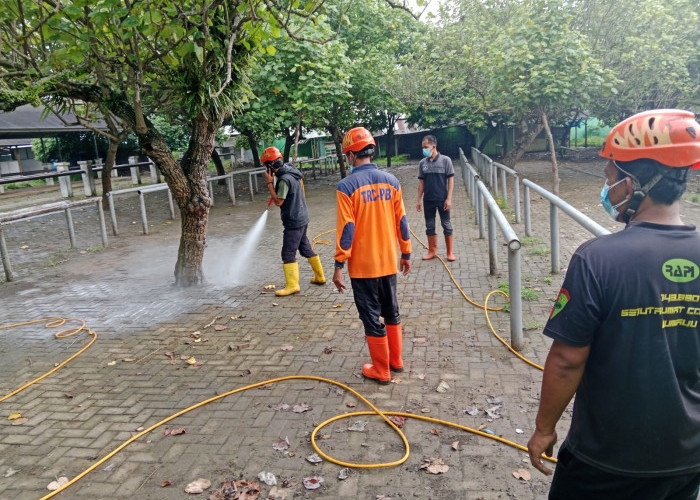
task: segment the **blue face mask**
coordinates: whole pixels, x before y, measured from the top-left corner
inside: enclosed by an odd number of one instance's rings
[[[432,151],[428,148],[423,148],[422,151],[424,157],[429,157],[432,155]]]
[[[609,192],[612,188],[626,180],[624,178],[614,183],[612,186],[605,183],[601,191],[600,199],[603,207],[613,220],[617,221],[620,214],[617,208],[624,204],[629,200],[625,199],[618,203],[612,206],[609,196]]]

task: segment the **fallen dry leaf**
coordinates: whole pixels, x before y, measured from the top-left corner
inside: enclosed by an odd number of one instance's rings
[[[260,491],[260,485],[254,481],[242,480],[237,481],[232,479],[223,481],[220,488],[211,492],[208,500],[255,500],[259,497]]]
[[[336,304],[331,307],[333,308],[341,308],[342,306],[342,304]]]
[[[356,404],[352,402],[348,402],[347,404],[346,402],[346,406],[350,408],[355,408],[356,406]],[[391,418],[390,416],[389,418]]]
[[[222,331],[227,329],[227,326],[223,325],[215,325],[214,328],[214,330],[218,331]]]
[[[274,302],[273,301],[272,306],[276,306],[275,307],[279,305],[278,303]]]
[[[425,469],[427,473],[434,474],[441,474],[446,472],[449,470],[449,466],[445,464],[441,458],[435,457],[424,458],[423,464],[418,468]]]
[[[12,421],[11,425],[16,426],[21,425],[27,422],[28,422],[29,419],[25,417],[21,417],[23,418],[19,418]]]
[[[162,482],[161,487],[165,487],[170,486],[173,484],[170,480],[165,480],[167,481],[163,481],[163,484]]]
[[[420,338],[414,338],[413,341],[414,344],[425,344],[427,341],[427,339],[423,337],[418,337]]]
[[[439,432],[436,428],[432,428],[431,431],[432,434],[438,436],[440,436]]]
[[[299,403],[301,404],[294,405],[292,408],[292,412],[297,413],[302,413],[306,411],[308,411],[312,408],[306,403]]]
[[[326,354],[331,354],[333,351],[333,346],[327,346],[326,348],[325,346],[323,353]]]
[[[51,491],[53,491],[57,490],[66,485],[69,481],[68,477],[62,476],[55,481],[53,481],[47,485],[47,489]]]
[[[114,366],[116,363],[116,361],[111,361],[106,364],[109,366]]]
[[[386,417],[400,429],[404,426],[406,419],[406,417],[405,417],[393,415]]]
[[[280,348],[282,349],[280,350],[285,351],[290,351],[294,349],[294,346],[290,345],[287,345]]]
[[[29,248],[29,246],[28,245],[24,245],[19,248],[25,250]]]
[[[273,290],[277,287],[273,284],[268,284],[270,285],[265,285],[264,288],[266,290]]]
[[[305,488],[310,490],[319,488],[323,482],[324,481],[322,477],[316,476],[312,476],[314,477],[307,477],[303,478],[303,484]]]
[[[172,360],[175,359],[176,354],[173,352],[167,352],[163,354],[165,355],[165,356]]]
[[[206,490],[211,487],[211,481],[207,479],[203,478],[199,478],[194,481],[188,484],[185,488],[184,492],[191,494],[197,494],[202,493]]]
[[[122,361],[125,362],[132,362],[136,361],[136,358],[123,358]]]
[[[9,415],[8,420],[14,420],[19,418],[22,416],[21,413],[17,412]]]
[[[512,472],[512,474],[515,478],[520,479],[525,481],[529,481],[531,478],[531,474],[528,470],[524,469],[519,469],[517,470]]]
[[[283,441],[282,439],[272,444],[273,449],[280,451],[282,451],[287,450],[290,446],[290,444],[287,436]]]
[[[184,434],[186,433],[186,429],[184,428],[178,428],[171,430],[170,435],[177,435]]]
[[[452,444],[452,449],[456,451],[458,450],[460,442],[458,441],[454,441]]]
[[[194,356],[187,358],[187,364],[190,365],[194,365],[198,362],[197,361]]]

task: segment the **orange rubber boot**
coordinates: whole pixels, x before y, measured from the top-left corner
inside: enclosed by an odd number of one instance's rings
[[[456,257],[453,253],[453,235],[449,235],[451,236],[445,236],[446,250],[446,257],[448,261],[455,261]]]
[[[374,380],[380,384],[385,385],[390,383],[391,379],[389,364],[389,347],[387,337],[380,337],[366,336],[367,343],[372,361],[372,364],[364,364],[362,368],[362,373],[364,377]]]
[[[390,370],[397,372],[403,372],[402,349],[402,329],[401,324],[393,325],[386,324],[387,337],[389,348]]]
[[[437,256],[437,245],[438,235],[428,236],[428,254],[422,257],[422,260],[430,260]]]

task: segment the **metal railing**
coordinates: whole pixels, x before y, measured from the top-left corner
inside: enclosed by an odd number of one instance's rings
[[[104,215],[101,198],[91,198],[87,199],[72,201],[62,201],[43,205],[26,209],[17,210],[0,214],[0,255],[5,273],[6,281],[10,282],[14,280],[14,276],[10,262],[10,258],[4,236],[3,226],[7,224],[32,217],[63,211],[65,213],[71,248],[76,248],[75,233],[71,209],[88,205],[95,204],[98,212],[102,240],[103,246],[107,247],[108,243]]]
[[[495,275],[498,271],[498,250],[499,246],[496,235],[496,228],[500,229],[507,242],[508,254],[508,279],[510,294],[510,322],[511,344],[515,350],[520,350],[523,345],[521,279],[521,269],[520,240],[486,186],[480,179],[478,173],[469,163],[460,147],[460,163],[466,188],[478,215],[477,219],[479,226],[480,237],[483,238],[485,224],[488,231],[489,262],[490,274]],[[487,224],[484,218],[484,203],[487,208]]]
[[[480,176],[488,181],[487,184],[492,188],[493,192],[498,192],[500,187],[501,192],[500,195],[507,207],[508,201],[507,176],[512,178],[513,185],[512,189],[514,199],[513,206],[515,213],[515,223],[521,223],[520,194],[520,175],[517,171],[495,161],[482,153],[477,148],[471,147],[471,160],[477,165]]]
[[[550,239],[551,273],[558,274],[561,266],[560,259],[560,239],[559,210],[565,213],[576,222],[595,236],[610,234],[610,231],[603,227],[557,196],[528,179],[523,179],[524,191],[525,231],[526,236],[531,236],[531,209],[530,190],[535,191],[550,202]]]

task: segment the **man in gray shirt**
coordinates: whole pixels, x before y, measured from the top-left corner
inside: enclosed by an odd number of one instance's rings
[[[453,253],[453,230],[450,218],[451,201],[454,184],[454,169],[451,159],[437,151],[437,141],[434,135],[428,135],[423,138],[422,145],[423,158],[419,165],[419,172],[418,201],[416,207],[417,211],[421,212],[423,201],[426,227],[426,234],[428,238],[429,252],[421,259],[426,260],[433,259],[437,254],[437,236],[435,228],[436,210],[439,214],[446,245],[446,255],[448,262],[457,260]]]

